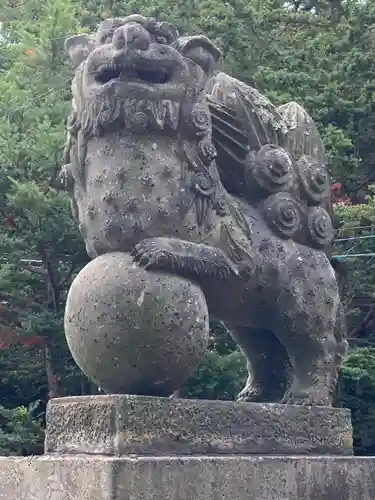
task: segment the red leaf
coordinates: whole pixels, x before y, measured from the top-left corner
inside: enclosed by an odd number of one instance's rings
[[[30,347],[44,345],[46,341],[46,338],[42,336],[34,336],[23,340],[21,344],[25,347]]]
[[[6,229],[12,229],[16,227],[15,222],[13,216],[9,215],[3,218],[3,224]]]
[[[15,329],[12,327],[6,326],[2,326],[0,329],[0,350],[4,350],[8,349],[11,345],[19,343],[18,342],[18,341]]]

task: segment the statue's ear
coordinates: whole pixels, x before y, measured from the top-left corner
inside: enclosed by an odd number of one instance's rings
[[[217,63],[221,56],[221,52],[214,43],[210,41],[207,37],[200,35],[201,36],[181,37],[174,44],[176,49],[183,55],[194,61],[197,64],[202,67],[206,74],[210,76],[215,69]]]
[[[94,42],[93,38],[89,36],[84,34],[80,34],[67,38],[65,42],[65,49],[68,53],[71,60],[74,66],[77,67],[81,62],[85,60],[94,48]]]

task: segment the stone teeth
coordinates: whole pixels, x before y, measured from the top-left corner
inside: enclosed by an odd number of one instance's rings
[[[163,129],[165,121],[166,111],[166,106],[168,101],[162,100],[160,100],[153,103],[152,104],[152,110],[155,121],[158,126],[162,129]]]
[[[178,126],[179,121],[180,103],[177,101],[165,101],[166,107],[166,121],[172,129],[176,130]]]

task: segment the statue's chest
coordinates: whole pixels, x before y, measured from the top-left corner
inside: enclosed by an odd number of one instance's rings
[[[170,196],[175,194],[179,188],[180,178],[180,159],[177,153],[175,141],[167,138],[158,138],[157,142],[146,136],[135,141],[130,137],[123,137],[114,135],[114,137],[97,139],[88,145],[87,164],[87,192],[96,195],[106,195],[110,197],[121,198],[122,200],[136,196],[139,204],[155,203],[160,196]]]
[[[192,230],[196,222],[189,214],[182,219],[177,207],[182,188],[181,177],[181,161],[177,152],[176,141],[166,138],[160,138],[157,142],[147,137],[136,141],[129,137],[115,136],[111,138],[100,138],[89,142],[85,175],[85,189],[76,194],[81,225],[86,239],[94,240],[90,243],[95,247],[95,240],[99,240],[105,251],[126,249],[144,237],[161,236],[185,237],[184,232]]]

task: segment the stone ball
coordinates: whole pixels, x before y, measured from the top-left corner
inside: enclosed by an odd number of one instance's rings
[[[208,310],[205,298],[200,288],[186,279],[163,273],[148,271],[134,263],[129,254],[117,252],[99,256],[84,267],[74,280],[68,294],[64,320],[66,338],[73,357],[80,368],[95,384],[108,393],[120,393],[155,396],[169,396],[183,385],[189,376],[193,375],[205,352],[209,334]]]

